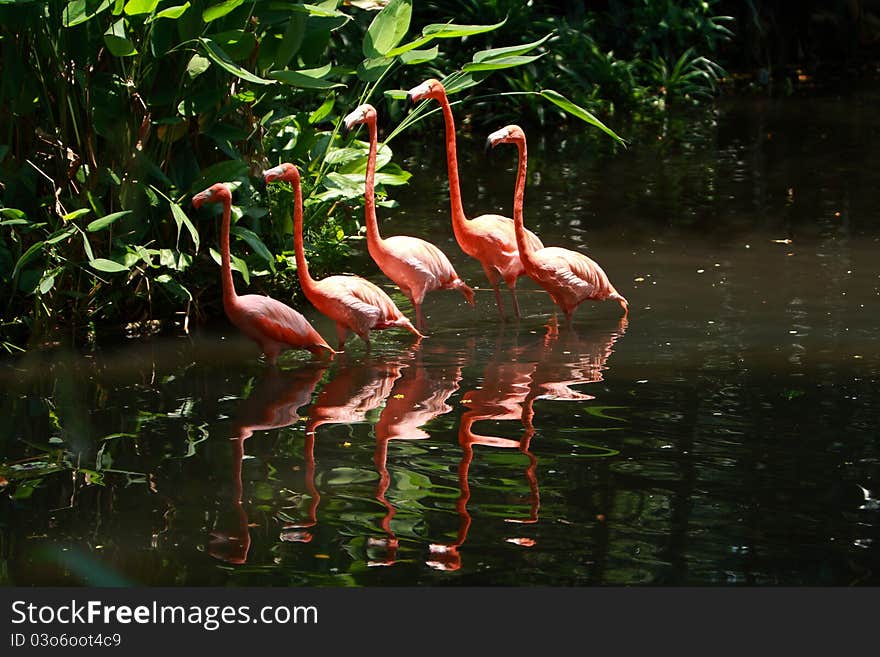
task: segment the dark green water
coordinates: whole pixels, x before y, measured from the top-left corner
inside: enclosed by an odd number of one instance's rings
[[[37,353],[2,367],[0,584],[125,583],[156,585],[877,585],[880,469],[880,332],[880,220],[875,201],[880,175],[880,93],[860,89],[843,97],[727,101],[713,120],[672,121],[623,154],[595,156],[576,125],[531,139],[526,221],[548,244],[580,249],[597,259],[631,305],[629,323],[620,323],[617,305],[585,305],[578,311],[573,329],[552,327],[550,300],[531,282],[521,279],[522,322],[501,325],[479,266],[457,249],[449,224],[442,151],[424,143],[392,144],[414,175],[411,186],[395,192],[401,208],[380,211],[383,232],[426,235],[448,254],[465,280],[481,287],[473,310],[455,293],[434,293],[425,305],[432,336],[415,349],[406,333],[381,332],[371,356],[356,342],[329,366],[288,354],[277,372],[259,362],[255,348],[224,323],[198,336],[140,340],[87,355],[46,358]],[[460,142],[466,210],[510,212],[515,153],[500,147],[487,162],[480,153],[485,135],[463,132]],[[362,256],[351,268],[381,283],[377,270]],[[307,310],[321,333],[333,336],[331,324]]]

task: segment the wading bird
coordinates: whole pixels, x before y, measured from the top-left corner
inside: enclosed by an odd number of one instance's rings
[[[601,301],[610,300],[617,301],[624,312],[624,318],[628,313],[628,302],[617,292],[600,266],[587,256],[571,250],[557,247],[537,248],[529,241],[523,218],[523,204],[527,163],[526,139],[521,127],[510,125],[491,134],[487,140],[487,148],[503,143],[515,143],[518,149],[519,159],[514,201],[514,218],[517,242],[522,263],[528,276],[543,288],[565,315],[567,322],[571,322],[572,314],[577,306],[586,300]]]
[[[263,172],[264,182],[285,181],[291,183],[294,193],[294,238],[297,273],[305,296],[320,312],[335,322],[340,350],[344,348],[345,341],[351,330],[363,339],[369,350],[370,344],[369,331],[399,327],[410,331],[420,339],[424,337],[401,312],[387,294],[374,284],[360,277],[351,275],[335,275],[316,281],[310,275],[305,257],[303,239],[303,220],[302,197],[299,170],[288,162]]]
[[[460,247],[466,253],[479,261],[495,293],[499,312],[504,318],[504,310],[499,287],[499,278],[503,279],[510,290],[516,317],[520,316],[515,287],[517,278],[525,274],[519,255],[513,221],[507,217],[491,214],[481,215],[469,221],[465,215],[460,194],[454,118],[443,86],[437,79],[431,79],[408,91],[406,103],[415,103],[425,98],[434,98],[440,103],[445,121],[445,136],[453,232]],[[526,231],[526,238],[534,250],[544,248],[536,234]]]
[[[366,175],[365,198],[365,215],[367,231],[367,245],[371,257],[386,276],[394,282],[413,305],[416,313],[416,326],[423,331],[425,324],[421,307],[426,293],[438,289],[458,289],[470,304],[474,305],[474,291],[460,279],[447,257],[438,247],[424,240],[415,237],[400,235],[384,239],[380,236],[376,214],[374,184],[377,149],[377,113],[373,106],[364,103],[344,118],[345,131],[351,130],[354,126],[366,123],[368,127],[370,142]]]
[[[235,290],[230,261],[230,239],[231,193],[226,185],[219,183],[195,195],[191,201],[197,210],[205,203],[221,203],[223,207],[221,237],[221,273],[223,306],[228,319],[244,334],[258,344],[269,362],[274,365],[280,352],[289,349],[305,349],[314,354],[325,352],[331,354],[336,353],[300,313],[281,302],[267,296],[257,295],[238,296]]]

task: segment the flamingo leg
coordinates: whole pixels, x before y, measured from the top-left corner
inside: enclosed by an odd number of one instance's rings
[[[349,329],[343,324],[337,323],[336,327],[338,340],[338,351],[344,351],[344,345],[349,333]]]
[[[497,306],[502,319],[506,319],[504,309],[503,303],[499,287],[499,277],[493,268],[487,264],[483,264],[483,269],[494,291],[496,299]]]
[[[507,280],[506,283],[510,290],[513,303],[515,317],[518,319],[520,318],[520,311],[517,297],[516,292],[516,284],[517,280],[515,277],[511,280]]]

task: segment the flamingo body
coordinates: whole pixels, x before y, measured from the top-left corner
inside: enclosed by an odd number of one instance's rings
[[[365,211],[368,251],[382,272],[396,284],[413,305],[416,312],[418,328],[422,328],[424,324],[421,306],[427,293],[439,289],[458,289],[470,304],[474,304],[474,291],[461,280],[447,257],[438,247],[420,238],[402,235],[383,239],[379,232],[376,215],[374,186],[377,146],[376,110],[369,103],[358,107],[344,119],[345,129],[350,130],[353,126],[366,123],[369,130],[370,141],[365,183]]]
[[[495,214],[485,214],[469,220],[465,215],[462,204],[459,183],[454,118],[442,83],[435,79],[431,79],[408,91],[408,101],[414,103],[426,98],[436,99],[440,104],[444,115],[446,138],[447,163],[453,231],[460,248],[466,253],[480,262],[495,294],[499,312],[504,317],[503,304],[499,289],[499,277],[510,288],[516,318],[520,316],[515,287],[518,278],[526,273],[521,261],[514,223],[510,218]],[[526,230],[526,239],[536,250],[543,247],[541,240],[533,233]]]
[[[624,318],[628,313],[628,301],[616,291],[605,272],[595,261],[580,253],[560,247],[544,247],[536,249],[528,239],[524,228],[523,203],[527,162],[526,138],[520,126],[511,125],[492,133],[486,143],[493,147],[500,143],[513,143],[518,147],[519,159],[514,202],[514,220],[521,259],[526,273],[547,292],[569,321],[576,307],[583,302],[589,300],[597,301],[616,300],[624,311]]]
[[[236,294],[232,277],[230,259],[229,232],[231,217],[231,194],[225,185],[218,183],[194,196],[192,201],[195,208],[199,209],[204,203],[223,203],[223,222],[221,232],[221,269],[224,310],[230,321],[245,335],[257,343],[269,362],[274,364],[279,354],[286,349],[305,349],[316,355],[322,352],[335,353],[321,336],[301,314],[287,305],[268,296],[248,294],[240,297]]]
[[[319,311],[336,323],[340,351],[350,331],[355,332],[370,347],[369,335],[371,331],[397,327],[404,328],[420,338],[424,337],[400,311],[389,296],[376,285],[358,276],[344,275],[331,276],[321,280],[311,279],[305,257],[302,230],[302,198],[299,173],[295,166],[288,162],[263,172],[265,182],[285,180],[292,184],[294,191],[294,238],[297,272],[304,294]]]

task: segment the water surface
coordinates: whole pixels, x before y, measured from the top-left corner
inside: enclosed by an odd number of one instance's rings
[[[572,327],[554,324],[551,302],[534,284],[521,278],[522,321],[501,323],[479,265],[458,250],[449,225],[443,154],[432,144],[412,142],[392,145],[414,175],[410,187],[394,191],[401,208],[379,212],[383,232],[426,235],[448,254],[462,277],[480,288],[474,310],[455,292],[433,293],[425,305],[431,336],[415,347],[407,333],[382,331],[369,354],[353,339],[346,354],[327,364],[290,353],[275,371],[225,321],[189,337],[142,339],[88,354],[31,354],[1,370],[0,582],[15,584],[128,583],[150,585],[878,585],[878,546],[880,322],[880,224],[875,201],[880,175],[876,87],[837,97],[731,100],[712,118],[685,117],[639,131],[639,145],[617,155],[598,153],[575,125],[546,135],[531,134],[526,221],[548,244],[580,249],[598,261],[631,304],[628,323],[613,304],[582,305]],[[510,212],[515,150],[499,148],[485,161],[480,148],[485,136],[463,128],[460,142],[465,206],[470,213]],[[361,252],[351,268],[384,285],[381,276]],[[334,336],[330,322],[306,311],[323,335]]]

